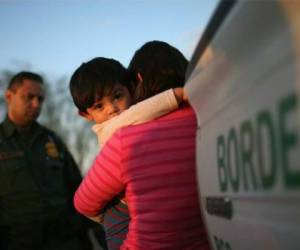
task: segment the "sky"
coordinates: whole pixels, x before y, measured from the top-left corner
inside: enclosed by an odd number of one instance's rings
[[[134,52],[146,42],[153,40],[161,40],[167,42],[176,47],[189,59],[219,0],[78,0],[0,0],[0,71],[5,70],[17,71],[22,70],[29,70],[41,73],[51,78],[69,77],[81,63],[98,56],[113,58],[120,61],[126,68]]]

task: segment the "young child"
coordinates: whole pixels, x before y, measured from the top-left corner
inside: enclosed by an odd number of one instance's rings
[[[139,75],[132,77],[130,73],[116,60],[99,57],[81,65],[73,74],[70,81],[70,90],[74,103],[79,110],[79,114],[88,120],[97,123],[92,127],[98,137],[99,145],[103,145],[112,135],[115,131],[122,127],[146,122],[152,120],[170,112],[178,108],[178,104],[183,101],[183,92],[182,88],[170,89],[134,105],[133,94],[134,84],[138,84],[133,79],[142,80]],[[104,211],[98,211],[103,213],[103,223],[106,233],[107,242],[109,249],[118,249],[126,237],[128,229],[128,224],[130,220],[126,203],[122,199],[122,194],[107,205]],[[95,218],[98,222],[102,219]]]

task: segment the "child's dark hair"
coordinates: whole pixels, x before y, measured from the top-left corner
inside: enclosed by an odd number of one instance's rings
[[[143,79],[143,84],[137,85],[134,97],[136,103],[170,88],[181,87],[184,85],[185,75],[188,63],[187,59],[184,56],[179,50],[165,42],[159,41],[151,41],[146,43],[139,49],[135,53],[129,65],[128,69],[134,74],[140,73]]]
[[[80,67],[76,69],[76,70],[71,77],[69,86],[73,101],[77,108],[82,112],[86,112],[87,108],[91,107],[95,102],[105,96],[110,94],[115,84],[120,84],[128,88],[129,92],[132,93],[131,86],[131,82],[130,75],[126,68],[119,62],[113,59],[105,58],[101,57],[97,57],[85,63],[82,63]]]

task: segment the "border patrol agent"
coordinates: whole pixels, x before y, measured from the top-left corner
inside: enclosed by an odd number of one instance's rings
[[[43,80],[39,75],[29,72],[21,72],[12,78],[5,93],[8,113],[6,119],[0,125],[0,249],[7,250],[81,250],[93,249],[87,234],[87,220],[76,213],[73,207],[73,194],[81,181],[81,176],[76,164],[68,150],[54,132],[40,125],[36,121],[40,113],[44,97]]]

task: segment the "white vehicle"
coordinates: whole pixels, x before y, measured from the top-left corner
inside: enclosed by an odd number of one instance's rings
[[[195,51],[188,69],[186,89],[192,106],[196,112],[198,124],[197,137],[197,167],[200,201],[212,248],[218,250],[269,250],[273,249],[292,250],[300,250],[300,107],[299,103],[300,91],[300,1],[265,1],[221,1]]]

